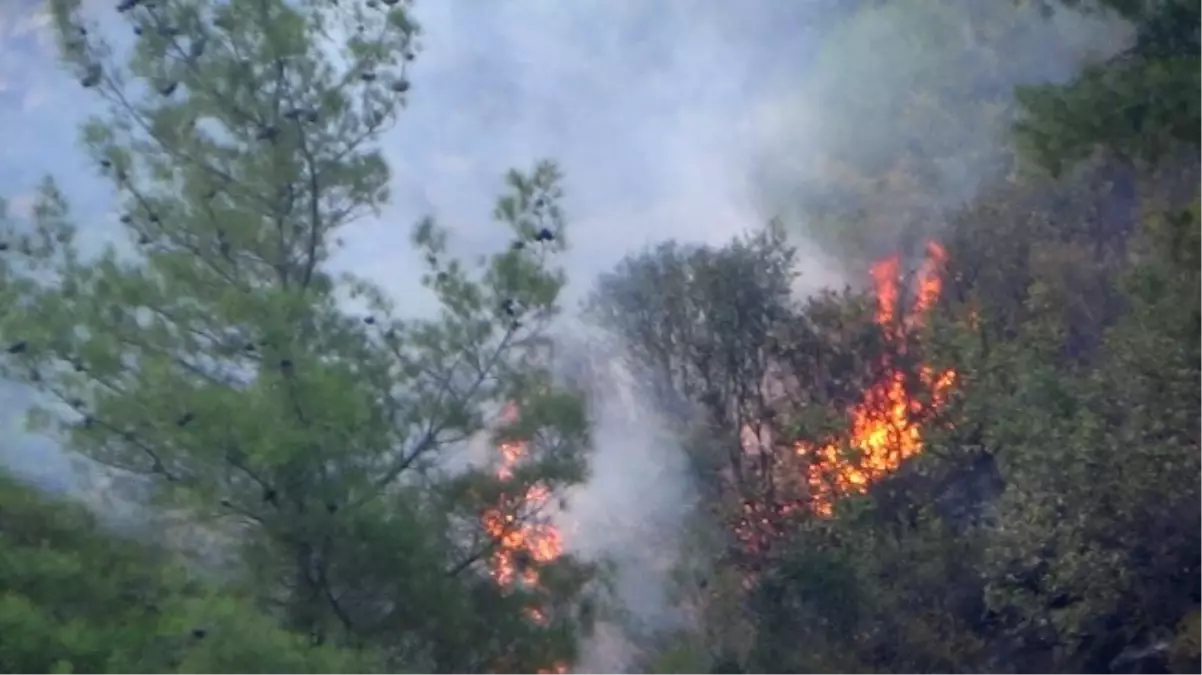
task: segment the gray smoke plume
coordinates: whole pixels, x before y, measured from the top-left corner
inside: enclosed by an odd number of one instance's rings
[[[568,492],[566,509],[557,519],[568,553],[613,564],[614,589],[625,617],[602,621],[576,667],[577,672],[627,672],[638,652],[636,641],[650,632],[684,627],[686,617],[675,609],[667,592],[681,548],[682,525],[696,505],[697,494],[693,490],[681,442],[659,411],[661,402],[652,398],[641,374],[623,355],[622,345],[595,327],[576,324],[572,333],[559,341],[567,347],[566,359],[574,385],[582,387],[589,401],[594,453],[589,481]]]

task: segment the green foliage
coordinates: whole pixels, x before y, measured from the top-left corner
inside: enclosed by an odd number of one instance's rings
[[[1132,46],[1103,63],[1086,68],[1069,86],[1045,86],[1025,88],[1018,91],[1023,114],[1017,128],[1020,141],[1034,160],[1055,174],[1102,146],[1135,160],[1154,162],[1186,148],[1198,149],[1202,124],[1201,91],[1199,83],[1199,26],[1202,16],[1198,3],[1187,0],[1112,0],[1099,3],[1102,9],[1115,12],[1132,23],[1136,34]]]
[[[0,480],[0,635],[0,668],[12,672],[355,672],[377,669],[366,656],[308,645],[308,638],[282,631],[270,616],[206,583],[190,578],[166,552],[140,542],[111,535],[80,505],[56,502],[6,477]]]
[[[1196,605],[1199,594],[1199,494],[1196,476],[1200,470],[1197,435],[1199,362],[1197,242],[1199,226],[1196,213],[1157,217],[1133,244],[1138,257],[1118,281],[1131,309],[1107,331],[1094,367],[1076,373],[1048,366],[1024,365],[1006,389],[1017,407],[1023,399],[1034,402],[997,416],[985,430],[1006,453],[1000,456],[1008,488],[998,507],[1003,524],[991,544],[989,602],[1016,612],[1023,626],[1040,626],[1041,638],[1061,647],[1052,667],[1106,668],[1123,646],[1169,631]],[[1064,333],[1046,318],[1038,319],[1053,335]],[[1194,241],[1186,257],[1172,243]],[[981,392],[1001,403],[1001,391]],[[1007,360],[1024,357],[1014,352]]]

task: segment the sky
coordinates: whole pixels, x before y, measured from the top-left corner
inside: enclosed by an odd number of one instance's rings
[[[564,261],[572,280],[569,297],[580,297],[596,274],[610,269],[625,253],[668,238],[717,243],[766,221],[770,215],[755,204],[746,179],[757,149],[757,118],[783,98],[779,62],[792,61],[800,69],[806,50],[803,18],[783,0],[760,3],[758,12],[730,12],[719,3],[582,0],[571,2],[528,0],[504,3],[456,1],[418,4],[418,17],[426,28],[425,49],[414,75],[413,104],[389,143],[395,175],[396,212],[375,223],[361,223],[348,248],[347,259],[369,266],[375,278],[399,284],[397,257],[378,250],[406,252],[407,225],[417,213],[431,212],[452,229],[462,250],[471,254],[502,248],[510,235],[486,219],[504,171],[511,166],[526,167],[543,157],[556,159],[565,170],[571,251]],[[796,24],[766,45],[762,24],[774,12]]]
[[[366,272],[402,295],[412,292],[417,277],[408,248],[409,227],[427,213],[452,228],[461,251],[472,255],[502,247],[508,236],[487,217],[506,169],[528,167],[541,158],[555,158],[566,172],[572,251],[566,260],[576,294],[630,250],[670,237],[717,243],[770,217],[753,203],[746,181],[757,147],[770,141],[756,136],[757,122],[781,95],[792,73],[794,85],[807,55],[806,10],[788,0],[762,0],[749,12],[716,2],[615,0],[484,2],[477,0],[420,1],[415,12],[425,31],[408,112],[382,143],[393,170],[393,206],[380,218],[358,222],[346,235],[348,247],[338,265]],[[108,204],[105,187],[85,165],[74,135],[78,123],[91,108],[86,92],[56,66],[51,42],[40,35],[32,11],[0,13],[0,140],[7,150],[0,162],[0,186],[19,203],[44,174],[53,173],[66,187],[80,213],[103,213]],[[115,11],[98,14],[115,28]],[[807,0],[815,8],[828,0]]]

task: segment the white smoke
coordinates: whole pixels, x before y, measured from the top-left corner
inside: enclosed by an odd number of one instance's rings
[[[583,659],[575,665],[577,672],[627,672],[636,649],[629,639],[648,629],[666,629],[680,626],[685,618],[676,611],[667,594],[671,574],[678,560],[684,521],[695,505],[696,494],[688,477],[687,461],[679,439],[657,411],[658,402],[649,397],[639,375],[622,356],[620,346],[598,331],[578,327],[570,341],[578,385],[584,383],[590,406],[594,452],[590,480],[567,493],[568,508],[558,519],[567,552],[586,558],[605,561],[613,565],[616,596],[626,617],[620,622],[603,622],[586,647]]]

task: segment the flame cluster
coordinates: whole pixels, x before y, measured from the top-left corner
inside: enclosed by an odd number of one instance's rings
[[[503,495],[498,503],[483,514],[482,523],[485,531],[497,544],[489,560],[489,572],[494,581],[504,589],[520,584],[527,588],[536,588],[539,584],[539,566],[557,559],[563,551],[561,533],[541,512],[552,496],[548,486],[535,483],[520,493]],[[527,453],[527,443],[523,441],[507,441],[499,444],[500,461],[497,467],[497,477],[504,482],[513,480],[516,466]],[[526,607],[526,615],[537,624],[545,624],[548,618],[538,606]],[[566,664],[556,663],[550,667],[537,671],[540,675],[561,674],[569,672]],[[503,422],[511,422],[519,415],[516,406],[509,404],[502,416]]]
[[[530,588],[539,584],[538,564],[552,562],[563,552],[561,534],[553,524],[534,515],[552,498],[549,490],[545,485],[536,484],[529,487],[521,494],[503,496],[499,504],[484,513],[483,522],[485,530],[498,544],[490,559],[490,573],[495,581],[503,587],[509,587],[520,581]],[[502,458],[497,471],[498,478],[507,481],[513,479],[513,469],[526,451],[526,443],[518,441],[500,443],[498,449]]]
[[[903,461],[919,453],[923,447],[922,423],[943,403],[957,376],[951,369],[939,372],[925,365],[919,369],[917,381],[929,394],[929,402],[924,404],[913,390],[914,380],[885,358],[880,365],[881,375],[849,412],[850,424],[845,437],[830,439],[820,444],[798,443],[795,451],[808,460],[806,480],[812,510],[821,515],[831,515],[834,501],[841,496],[863,492],[869,485],[897,469]],[[907,311],[900,302],[902,274],[900,257],[895,255],[877,262],[871,269],[876,298],[875,320],[892,347],[892,354],[905,354],[906,336],[919,325],[940,296],[942,279],[940,272],[946,261],[946,252],[938,242],[928,242],[924,263],[917,270],[915,296]],[[849,447],[857,453],[854,460],[845,455],[844,449]]]

